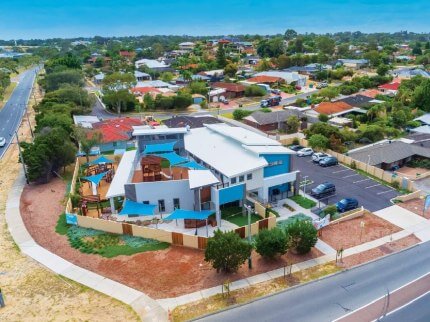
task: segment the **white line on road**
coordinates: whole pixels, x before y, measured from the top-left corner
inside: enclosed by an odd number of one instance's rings
[[[351,175],[345,176],[342,178],[346,178],[356,176],[360,174],[353,174]]]
[[[334,174],[346,171],[349,171],[351,169],[342,169],[344,170],[340,170],[332,172]]]
[[[364,188],[367,189],[374,187],[382,185],[380,184],[376,184],[374,185],[372,185],[370,186]]]
[[[394,191],[392,190],[389,190],[385,191],[377,193],[377,195],[385,194],[386,193]]]
[[[372,179],[368,178],[367,179],[357,180],[359,181],[355,181],[352,183],[357,183],[367,181]]]

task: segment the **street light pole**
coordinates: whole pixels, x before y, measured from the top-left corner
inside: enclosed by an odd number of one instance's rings
[[[17,131],[15,131],[15,135],[17,142],[19,154],[20,160],[22,164],[26,180],[26,183],[29,184],[29,181],[27,172],[24,161],[21,149],[19,140]]]

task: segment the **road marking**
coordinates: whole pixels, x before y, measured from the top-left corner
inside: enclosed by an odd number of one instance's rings
[[[370,186],[364,188],[367,189],[374,187],[382,185],[380,184],[377,184]]]
[[[368,178],[367,179],[357,180],[359,181],[355,181],[352,183],[357,183],[367,181],[372,179]]]
[[[386,191],[377,193],[377,195],[386,194],[384,193],[392,192],[392,190],[388,190]]]
[[[351,175],[345,176],[342,178],[346,178],[356,176],[360,174],[353,174]]]
[[[332,172],[334,174],[346,171],[349,171],[351,169],[345,169],[341,170]]]

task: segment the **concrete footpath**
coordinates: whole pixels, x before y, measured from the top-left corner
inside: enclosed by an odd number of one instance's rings
[[[8,228],[14,240],[19,247],[21,252],[32,258],[55,273],[66,277],[76,282],[98,291],[125,303],[131,306],[137,313],[141,317],[142,321],[168,321],[167,312],[154,300],[149,297],[144,293],[90,271],[75,265],[68,261],[47,250],[36,243],[28,232],[22,220],[20,212],[20,199],[25,183],[25,179],[23,173],[21,172],[14,184],[9,194],[6,206],[6,212],[5,216]]]

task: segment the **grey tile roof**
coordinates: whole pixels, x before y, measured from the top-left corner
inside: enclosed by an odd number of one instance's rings
[[[372,104],[368,103],[373,100],[373,98],[362,95],[354,95],[356,96],[351,96],[338,100],[344,102],[354,107],[364,107]]]
[[[171,118],[163,121],[163,122],[167,127],[172,128],[177,128],[184,127],[188,125],[191,128],[199,128],[204,127],[204,124],[211,124],[222,123],[221,121],[214,117],[210,116],[197,116],[199,117],[191,116],[178,116]]]
[[[274,111],[266,113],[264,112],[257,111],[246,117],[244,119],[254,122],[260,125],[274,124],[275,123],[280,122],[284,122],[292,115],[294,115],[300,118],[302,115],[302,113],[298,111],[294,110],[282,110],[278,111]]]

